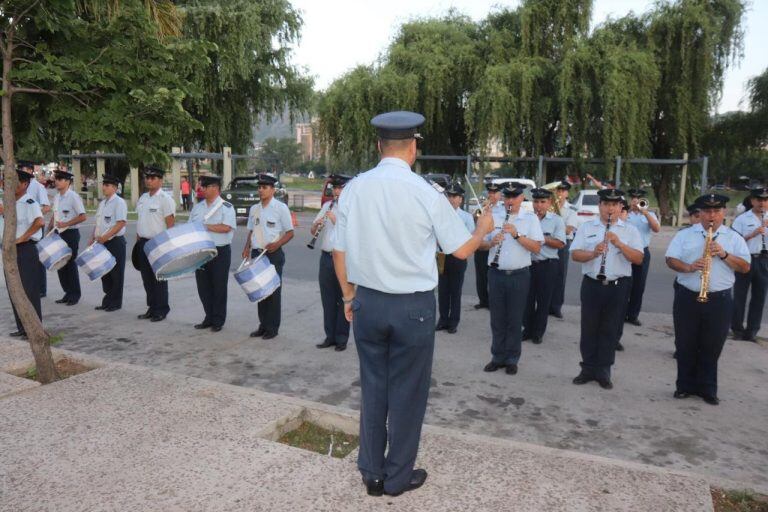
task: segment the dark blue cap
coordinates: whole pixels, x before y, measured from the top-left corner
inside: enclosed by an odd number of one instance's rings
[[[700,210],[700,206],[695,202],[691,204],[686,208],[689,215],[693,215],[699,212]]]
[[[343,187],[348,181],[352,179],[351,176],[340,174],[332,174],[328,176],[331,183],[334,187],[342,186]]]
[[[628,196],[631,197],[638,197],[636,198],[644,197],[648,194],[645,190],[632,188],[627,191]]]
[[[531,194],[533,199],[546,199],[551,197],[553,193],[549,190],[542,188],[535,188],[531,190]]]
[[[502,186],[497,183],[489,182],[485,184],[485,187],[488,192],[498,192],[502,190]]]
[[[73,174],[67,171],[61,170],[57,170],[55,171],[54,172],[54,178],[57,179],[61,179],[70,180],[70,181],[74,178]]]
[[[120,183],[118,179],[114,176],[105,174],[102,178],[102,183],[105,184],[109,184],[117,186]]]
[[[750,190],[750,197],[762,199],[768,199],[768,188],[764,187],[758,187]]]
[[[620,201],[624,199],[623,197],[624,193],[620,190],[616,189],[603,189],[598,191],[599,200],[605,202]]]
[[[222,178],[216,175],[203,175],[199,177],[201,187],[206,187],[210,185],[216,185],[221,186]]]
[[[258,175],[257,180],[257,184],[262,185],[269,185],[274,187],[277,182],[277,179],[269,174],[262,173]]]
[[[425,122],[425,117],[417,113],[406,111],[396,111],[377,115],[371,120],[371,124],[376,128],[378,137],[382,139],[399,140],[404,140],[413,138],[422,139],[417,129]]]
[[[515,197],[523,193],[524,188],[525,190],[525,185],[518,183],[511,182],[505,185],[502,192],[505,197]]]
[[[563,180],[555,187],[558,189],[562,189],[569,190],[571,189],[571,185],[568,181],[564,180]]]
[[[453,183],[449,185],[449,186],[445,191],[446,194],[456,196],[464,195],[466,191],[462,188],[460,184],[456,183]]]
[[[144,175],[148,177],[150,176],[162,178],[165,173],[165,169],[156,164],[150,164],[145,167],[144,171]]]
[[[32,178],[32,174],[26,172],[21,170],[22,169],[17,169],[17,175],[20,182],[30,182]]]
[[[699,209],[706,209],[725,208],[726,204],[729,200],[729,197],[723,195],[717,194],[707,194],[696,199],[695,204],[698,205]]]

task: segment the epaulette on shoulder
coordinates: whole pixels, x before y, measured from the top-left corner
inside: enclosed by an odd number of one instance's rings
[[[691,228],[692,227],[694,226],[692,225],[686,225],[688,226],[684,226],[678,229],[678,231],[680,231]]]
[[[35,202],[36,201],[32,198],[28,198],[26,201],[27,204],[34,204]]]
[[[231,203],[224,201],[223,204],[223,206],[230,208],[232,208],[233,205]]]

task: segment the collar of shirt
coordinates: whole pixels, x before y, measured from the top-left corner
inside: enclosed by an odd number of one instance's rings
[[[399,158],[391,157],[386,157],[381,159],[378,166],[386,166],[384,165],[396,167],[408,172],[412,172],[411,168],[408,163],[403,160]]]

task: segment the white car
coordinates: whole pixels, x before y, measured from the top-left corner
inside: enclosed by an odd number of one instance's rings
[[[577,220],[576,225],[577,230],[584,222],[592,220],[598,217],[599,213],[599,201],[598,190],[594,189],[590,190],[581,190],[575,201],[571,204],[571,208],[575,211]]]

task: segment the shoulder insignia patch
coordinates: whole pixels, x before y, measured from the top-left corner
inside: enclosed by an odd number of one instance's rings
[[[223,204],[223,206],[230,208],[232,208],[233,205],[231,203],[224,201]]]
[[[35,200],[31,198],[28,198],[26,201],[27,204],[34,204],[35,202]]]

